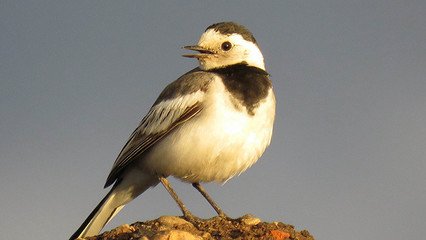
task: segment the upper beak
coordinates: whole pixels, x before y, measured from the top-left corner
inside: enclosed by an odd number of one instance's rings
[[[201,46],[195,45],[191,46],[185,46],[182,48],[195,51],[197,51],[200,53],[190,54],[186,54],[182,55],[183,57],[196,58],[204,58],[209,56],[210,55],[215,53],[215,52],[209,49],[207,49]]]

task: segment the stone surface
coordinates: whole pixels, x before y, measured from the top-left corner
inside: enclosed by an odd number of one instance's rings
[[[240,218],[242,223],[243,223],[247,225],[256,225],[261,222],[261,219],[258,218],[250,214],[247,214],[245,215]]]
[[[143,222],[139,222],[129,225],[124,225],[100,235],[86,238],[88,240],[125,240],[129,239],[148,240],[200,240],[204,239],[211,240],[218,239],[222,240],[233,239],[247,240],[251,239],[292,240],[315,240],[307,230],[296,231],[292,225],[285,224],[281,222],[263,222],[257,217],[250,215],[245,215],[236,219],[224,219],[219,217],[215,217],[210,219],[200,219],[198,222],[190,223],[181,217],[171,216],[163,216],[155,220]]]
[[[158,233],[151,238],[153,240],[202,240],[204,239],[200,236],[197,236],[189,232],[181,230],[168,230],[170,231],[165,231]]]

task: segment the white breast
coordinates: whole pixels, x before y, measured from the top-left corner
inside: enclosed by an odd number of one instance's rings
[[[146,154],[139,162],[140,167],[157,174],[172,175],[186,181],[195,182],[201,181],[205,182],[214,181],[223,182],[244,171],[259,159],[270,142],[272,134],[275,111],[275,98],[271,88],[267,98],[261,101],[259,107],[255,109],[255,115],[250,116],[242,105],[238,110],[230,99],[230,93],[226,91],[221,79],[215,79],[210,86],[203,100],[203,110],[199,115],[183,124],[155,145]]]

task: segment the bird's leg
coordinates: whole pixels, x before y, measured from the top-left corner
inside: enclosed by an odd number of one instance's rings
[[[199,182],[196,182],[191,185],[198,190],[209,203],[211,205],[221,218],[229,219],[229,218],[221,209],[214,201],[209,195],[206,191],[201,185]]]
[[[185,219],[186,219],[195,225],[196,224],[198,223],[198,218],[193,215],[186,207],[182,201],[180,199],[174,190],[171,186],[168,180],[164,177],[160,176],[159,179],[163,185],[175,201],[177,203],[181,210],[183,214]]]

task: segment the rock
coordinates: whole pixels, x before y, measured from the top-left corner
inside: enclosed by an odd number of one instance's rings
[[[202,240],[204,239],[200,236],[197,236],[186,231],[178,230],[171,230],[167,231],[161,232],[155,235],[150,239],[154,240]]]
[[[172,216],[163,216],[155,220],[143,222],[139,222],[129,225],[124,225],[110,231],[97,236],[85,238],[88,240],[124,240],[128,239],[151,240],[200,240],[205,239],[209,240],[218,239],[224,240],[229,239],[249,239],[296,240],[315,240],[307,230],[300,231],[296,231],[292,225],[288,225],[281,222],[273,222],[271,223],[263,222],[257,217],[250,215],[245,215],[237,219],[224,219],[219,217],[203,220],[193,224],[180,217]]]
[[[245,214],[247,215],[242,216],[240,219],[241,222],[247,225],[255,225],[261,222],[261,220],[259,218],[255,217],[254,216],[250,214]]]
[[[180,217],[174,216],[162,216],[156,220],[161,225],[170,228],[175,227],[173,226],[188,225],[193,226],[191,223]]]
[[[288,232],[284,232],[279,230],[271,230],[270,232],[274,240],[283,240],[289,238],[291,236]]]

